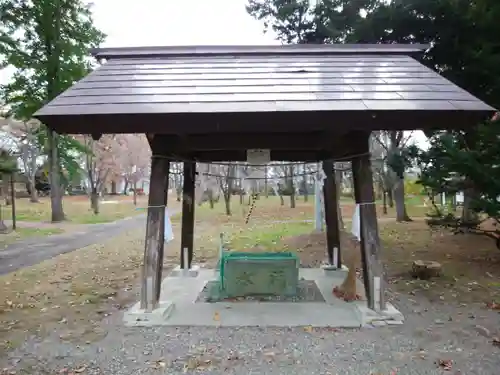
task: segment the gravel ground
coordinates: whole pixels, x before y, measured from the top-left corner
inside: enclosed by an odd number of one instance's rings
[[[99,341],[78,344],[61,340],[58,333],[42,342],[32,340],[11,354],[7,365],[15,366],[16,374],[98,374],[121,375],[154,374],[236,374],[243,375],[258,374],[309,375],[318,374],[375,375],[432,374],[499,375],[500,357],[500,347],[492,345],[492,338],[496,336],[500,316],[497,312],[489,311],[480,306],[454,306],[449,303],[431,304],[415,295],[411,299],[400,297],[394,302],[406,316],[405,325],[367,328],[356,330],[307,329],[247,328],[234,329],[157,327],[153,328],[126,328],[121,325],[121,315],[117,314],[102,322],[101,329],[106,330],[108,335]],[[452,360],[452,368],[448,372],[435,363],[440,360]]]

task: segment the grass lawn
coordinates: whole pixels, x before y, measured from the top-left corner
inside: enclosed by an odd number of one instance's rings
[[[22,343],[27,335],[33,334],[43,337],[55,331],[63,338],[69,339],[78,338],[85,341],[101,334],[95,324],[108,314],[135,299],[135,288],[140,270],[144,239],[144,229],[139,229],[133,232],[129,232],[104,244],[91,246],[47,260],[37,265],[25,268],[0,277],[0,351],[15,347]]]
[[[203,259],[211,259],[216,253],[220,241],[218,233],[224,232],[225,241],[230,243],[231,248],[238,249],[275,244],[285,237],[309,233],[314,229],[314,197],[310,196],[307,203],[301,196],[296,201],[296,207],[291,210],[289,197],[285,197],[285,205],[281,206],[279,197],[274,196],[262,197],[257,201],[248,224],[245,224],[245,218],[249,210],[248,198],[244,198],[244,203],[240,205],[239,196],[234,196],[231,201],[232,215],[228,217],[225,213],[225,207],[222,201],[218,202],[212,210],[207,203],[195,208],[196,224],[211,223],[211,231],[201,235],[195,242],[195,247]],[[355,206],[352,200],[344,199],[341,203],[342,216],[346,222],[352,220]],[[427,208],[420,205],[408,204],[407,209],[410,216],[423,218],[428,211]],[[382,206],[377,204],[377,209],[380,218],[395,218],[395,208],[389,208],[387,216],[382,214]],[[174,222],[180,222],[180,215],[173,219]]]
[[[0,276],[0,351],[18,346],[30,334],[42,336],[54,333],[67,340],[90,341],[104,334],[99,327],[100,320],[108,314],[112,314],[138,300],[139,278],[144,248],[144,228],[138,228],[102,244],[90,246],[43,262],[7,275]],[[430,232],[421,219],[412,223],[398,224],[389,219],[380,224],[383,243],[383,257],[387,265],[389,280],[399,293],[426,293],[429,297],[457,301],[479,300],[490,301],[497,297],[499,286],[497,282],[500,272],[500,253],[489,239],[479,237],[453,236],[445,232]],[[288,204],[281,206],[278,197],[259,199],[248,225],[243,222],[249,206],[240,204],[237,196],[233,202],[233,216],[226,217],[222,201],[212,210],[206,205],[196,207],[195,247],[195,263],[215,264],[218,255],[219,233],[224,232],[233,249],[259,251],[271,250],[278,251],[287,249],[297,251],[304,264],[315,265],[325,258],[325,233],[311,234],[313,214],[313,198],[306,203],[298,199],[296,209],[291,209]],[[443,263],[445,276],[431,283],[418,282],[410,279],[408,273],[413,259],[432,259]],[[173,217],[175,240],[166,246],[165,271],[178,264],[180,251],[180,216]],[[359,253],[352,241],[343,236],[344,258]],[[352,217],[353,205],[349,202],[343,202],[342,209],[346,221]],[[420,206],[408,206],[409,214],[421,218],[425,212]],[[83,200],[82,205],[87,208],[89,203]],[[66,203],[68,216],[70,211]]]
[[[66,196],[63,200],[64,211],[69,221],[76,224],[91,224],[111,222],[144,212],[141,210],[137,210],[133,203],[133,198],[130,196],[109,196],[100,202],[100,213],[95,216],[90,207],[89,197],[85,196]],[[16,216],[18,221],[26,221],[49,222],[51,218],[50,198],[42,197],[39,203],[31,203],[28,198],[21,198],[16,200]],[[11,206],[6,206],[2,205],[1,208],[3,217],[7,219],[11,218]],[[147,197],[138,197],[138,207],[143,207],[147,205]]]
[[[60,228],[28,228],[17,227],[16,231],[12,231],[4,234],[0,234],[0,250],[17,241],[31,237],[40,237],[47,236],[64,233],[64,230]]]

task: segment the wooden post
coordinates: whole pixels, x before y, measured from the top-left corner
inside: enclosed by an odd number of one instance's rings
[[[196,162],[184,162],[183,176],[184,174],[183,189],[182,216],[181,243],[181,255],[180,259],[181,269],[185,268],[183,253],[183,249],[187,247],[188,253],[188,263],[187,268],[190,269],[193,258],[194,232],[194,198],[195,188],[196,166]]]
[[[166,158],[153,157],[151,163],[150,188],[148,202],[146,233],[144,260],[142,275],[141,296],[141,308],[149,312],[158,307],[161,289],[162,274],[164,250],[164,239],[165,211],[167,202],[169,170],[170,162]]]
[[[11,192],[11,199],[12,219],[12,230],[16,230],[17,229],[16,216],[16,203],[15,184],[15,175],[13,172],[10,176]]]
[[[365,284],[365,290],[368,301],[368,307],[376,311],[385,310],[385,304],[383,286],[383,269],[380,260],[380,243],[373,186],[373,180],[371,166],[370,155],[368,151],[368,141],[366,141],[366,154],[352,159],[352,165],[356,203],[360,205],[360,214],[361,252],[363,267],[363,276]]]
[[[327,247],[328,261],[329,265],[335,266],[339,269],[341,267],[340,244],[340,234],[337,209],[337,193],[335,177],[333,169],[334,165],[333,161],[322,161],[322,167],[326,177],[323,186],[323,196],[325,211],[326,234],[327,238]]]

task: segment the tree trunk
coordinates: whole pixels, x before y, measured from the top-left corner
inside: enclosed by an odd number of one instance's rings
[[[280,203],[281,207],[282,206],[285,204],[283,196],[281,193],[279,193]]]
[[[394,186],[393,194],[395,202],[396,208],[396,222],[406,222],[411,221],[407,213],[405,202],[404,179],[398,178]]]
[[[456,212],[457,208],[456,196],[456,192],[455,195],[454,193],[451,199],[450,206],[451,206],[451,210],[454,212]]]
[[[176,189],[176,198],[177,202],[180,202],[181,201],[182,193],[182,187],[178,186]]]
[[[393,191],[390,189],[386,191],[387,195],[387,202],[389,207],[392,208],[394,207],[394,202]]]
[[[136,181],[134,181],[133,186],[133,202],[134,206],[137,206],[137,185]]]
[[[116,195],[117,193],[117,185],[116,181],[111,181],[111,193],[112,195]]]
[[[230,202],[231,198],[231,193],[229,192],[222,194],[224,195],[225,211],[227,216],[231,216],[232,213],[231,212]]]
[[[34,175],[32,179],[31,176],[28,181],[28,185],[30,190],[30,202],[33,203],[37,203],[39,202],[38,193],[35,187],[35,178]]]
[[[6,174],[2,175],[2,192],[5,203],[6,207],[7,206],[11,205],[11,198],[9,192],[9,190],[10,184]]]
[[[269,197],[268,180],[268,168],[266,164],[265,169],[265,176],[264,183],[265,197],[267,198]]]
[[[477,213],[472,210],[471,207],[473,199],[474,199],[475,193],[474,189],[470,188],[464,190],[464,197],[462,215],[461,220],[464,222],[473,222],[477,220]]]
[[[303,187],[304,202],[308,202],[308,190],[307,179],[306,170],[306,166],[304,163],[303,168],[303,179],[302,181]]]
[[[0,203],[0,233],[6,233],[8,232],[8,228],[4,222],[3,218],[2,207]]]
[[[127,180],[125,180],[125,182],[123,190],[123,195],[128,195],[128,189],[129,181]]]
[[[65,220],[65,215],[63,209],[63,205],[62,200],[63,196],[61,187],[60,176],[60,169],[58,157],[58,136],[56,132],[49,130],[49,135],[48,139],[49,147],[49,153],[48,157],[50,169],[49,173],[51,205],[51,216],[52,222],[60,222]]]
[[[210,208],[213,209],[214,207],[214,194],[212,189],[210,188],[208,191],[208,197]]]
[[[339,228],[341,230],[345,230],[345,224],[344,224],[342,215],[340,199],[341,195],[342,187],[343,172],[340,170],[336,170],[334,169],[336,184],[336,195],[337,199],[336,199]]]
[[[295,200],[295,188],[293,178],[293,167],[291,164],[289,167],[289,177],[290,199],[290,206],[291,208],[295,208],[296,207]]]
[[[387,203],[387,191],[383,190],[382,191],[383,209],[383,214],[386,215],[388,214]]]
[[[92,186],[90,198],[91,208],[94,214],[97,215],[99,214],[99,194],[97,188],[93,187]]]

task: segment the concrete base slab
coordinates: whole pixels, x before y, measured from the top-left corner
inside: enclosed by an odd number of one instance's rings
[[[191,268],[187,270],[183,269],[179,266],[175,267],[171,272],[168,277],[196,277],[199,275],[200,267],[197,265],[192,265],[192,267]]]
[[[385,322],[390,325],[394,325],[403,324],[404,320],[403,314],[398,310],[390,303],[386,303],[386,310],[379,312],[369,309],[365,301],[356,302],[358,309],[362,315],[363,325],[367,325],[372,324],[372,326],[374,322]]]
[[[321,265],[321,269],[327,274],[331,271],[341,271],[348,272],[348,267],[342,264],[340,269],[335,265],[323,264],[325,265]]]
[[[307,280],[314,280],[326,302],[256,302],[252,301],[222,302],[209,303],[205,302],[195,302],[198,296],[208,281],[217,280],[213,269],[199,269],[198,276],[194,277],[183,277],[169,276],[163,281],[162,286],[161,300],[168,301],[173,305],[167,314],[161,313],[154,316],[163,316],[157,319],[151,317],[146,321],[134,319],[133,325],[202,326],[233,327],[251,326],[298,327],[303,326],[349,328],[358,328],[366,325],[375,319],[367,312],[366,301],[348,302],[339,299],[332,294],[332,289],[342,284],[346,274],[344,270],[330,270],[326,272],[320,268],[315,269],[300,269],[299,278]],[[125,321],[129,326],[133,314],[127,313]],[[358,290],[363,291],[363,287],[359,281]]]
[[[136,303],[132,308],[124,313],[124,322],[126,326],[150,326],[161,325],[168,319],[174,308],[174,304],[170,301],[164,301],[159,303],[159,307],[151,312],[147,312],[143,309],[140,308],[140,302]]]

